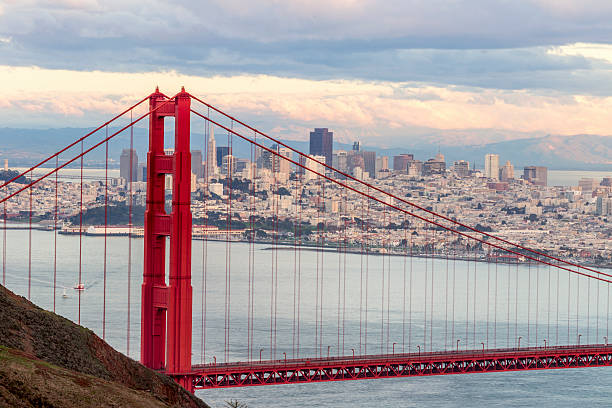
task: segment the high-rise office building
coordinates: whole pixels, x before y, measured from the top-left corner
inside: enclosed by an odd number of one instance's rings
[[[228,154],[224,156],[223,155],[222,163],[220,167],[221,171],[221,174],[227,176],[228,178],[233,176],[236,170],[236,159],[233,155],[229,154]]]
[[[223,158],[228,155],[232,155],[232,148],[228,146],[219,146],[217,147],[216,148],[216,161],[217,167],[221,167],[223,163]]]
[[[376,176],[376,153],[373,151],[361,151],[360,154],[363,158],[364,162],[364,170],[369,174],[367,175],[371,178],[375,178]]]
[[[333,144],[333,132],[331,132],[326,128],[315,128],[313,132],[310,132],[310,147],[309,151],[310,155],[319,155],[325,157],[325,165],[332,166]]]
[[[135,149],[123,149],[122,153],[120,157],[120,177],[129,182],[133,182],[138,181],[138,157]]]
[[[332,163],[332,167],[342,172],[344,172],[348,171],[348,155],[346,151],[342,150],[337,150],[333,155]]]
[[[463,177],[461,178],[467,177],[469,176],[470,166],[469,162],[464,160],[460,160],[455,162],[454,161],[453,170],[457,177]]]
[[[514,168],[510,161],[507,161],[505,165],[500,169],[500,180],[503,182],[507,182],[510,180],[514,179]]]
[[[191,153],[191,169],[192,173],[196,175],[197,178],[202,178],[204,175],[203,168],[203,164],[202,162],[203,158],[201,150],[192,150]]]
[[[271,146],[271,150],[275,151],[277,154],[264,150],[261,154],[258,161],[258,167],[281,173],[289,174],[291,171],[291,162],[281,157],[292,159],[292,153],[291,149],[275,144]]]
[[[596,179],[592,178],[581,178],[579,181],[579,186],[582,192],[589,193],[593,192],[598,186]]]
[[[147,181],[147,164],[145,163],[139,163],[137,167],[137,180],[140,181]]]
[[[485,154],[485,163],[484,176],[489,179],[495,180],[499,180],[499,154]]]
[[[353,144],[352,149],[353,150],[351,151],[358,152],[361,150],[361,143],[360,141],[355,141]]]
[[[423,175],[445,174],[446,168],[445,157],[439,152],[435,157],[426,161],[423,165],[422,169]]]
[[[389,169],[389,165],[388,164],[389,160],[388,156],[381,156],[376,158],[376,170],[377,174],[380,171],[385,171]]]
[[[288,159],[292,159],[292,150],[288,148],[284,147],[280,147],[278,150],[280,157],[276,157],[279,161],[277,168],[280,173],[290,174],[291,170],[291,165],[292,163],[288,160],[281,158],[283,157]]]
[[[323,165],[316,162],[316,161],[323,162],[325,157],[321,156],[308,156],[305,160],[305,167],[310,170],[305,170],[304,177],[306,181],[313,180],[317,179],[319,176],[315,172],[322,174],[326,171]]]
[[[542,186],[547,186],[547,168],[540,166],[525,166],[524,169],[523,179],[528,181],[535,185]]]
[[[216,144],[214,134],[214,129],[211,125],[208,140],[206,165],[207,178],[213,178],[217,174],[218,170],[217,162],[216,157]]]
[[[401,155],[394,156],[393,159],[393,170],[396,171],[406,171],[409,163],[414,160],[414,155],[412,154],[399,154]]]

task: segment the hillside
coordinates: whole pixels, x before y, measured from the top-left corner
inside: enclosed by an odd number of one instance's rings
[[[45,311],[23,298],[0,286],[0,406],[53,407],[207,407],[207,405],[180,387],[169,378],[153,371],[116,351],[91,331],[51,312]]]

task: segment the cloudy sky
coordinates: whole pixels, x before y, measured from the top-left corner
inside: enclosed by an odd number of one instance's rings
[[[183,85],[191,92],[267,130],[286,138],[305,139],[308,127],[328,126],[346,143],[356,138],[377,145],[404,144],[425,138],[461,142],[482,142],[536,135],[592,133],[612,136],[612,2],[608,0],[247,0],[131,1],[101,0],[0,0],[0,127],[71,127],[92,126],[152,91],[156,85],[170,95]]]

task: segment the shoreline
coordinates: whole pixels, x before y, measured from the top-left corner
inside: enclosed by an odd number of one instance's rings
[[[441,260],[457,260],[467,262],[473,261],[483,263],[510,265],[529,265],[530,261],[523,259],[514,260],[510,261],[506,259],[491,260],[479,253],[476,257],[452,256],[445,254],[427,254],[417,253],[407,254],[395,252],[384,253],[379,250],[379,247],[370,247],[370,251],[362,252],[361,248],[345,248],[334,246],[325,246],[319,247],[315,245],[296,245],[292,242],[276,242],[264,240],[258,240],[250,241],[242,239],[209,238],[205,239],[201,236],[192,236],[192,241],[230,242],[243,243],[247,244],[254,243],[269,246],[260,250],[281,250],[320,251],[328,253],[332,253],[345,252],[352,255],[383,256],[391,256],[400,257],[407,256],[417,258],[427,258]],[[131,234],[125,233],[107,233],[105,237],[130,237],[136,239],[143,239],[145,235],[141,232],[135,232]],[[582,267],[590,267],[608,269],[612,269],[612,263],[597,263],[588,261],[581,264]],[[32,230],[54,232],[53,226],[46,226],[38,224],[32,224]],[[31,227],[28,225],[9,225],[12,223],[7,222],[6,230],[27,230]],[[57,229],[58,234],[63,235],[79,235],[79,231],[62,231]],[[88,233],[84,229],[82,235],[90,237],[104,237],[104,234],[94,233]],[[0,230],[5,230],[3,223],[0,221]],[[135,226],[135,228],[142,228],[142,226]]]

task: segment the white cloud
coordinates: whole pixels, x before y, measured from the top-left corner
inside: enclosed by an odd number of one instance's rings
[[[182,85],[190,92],[235,115],[253,120],[265,127],[286,129],[284,137],[305,138],[305,133],[294,133],[298,129],[316,126],[329,126],[348,139],[353,135],[367,135],[373,143],[384,143],[386,135],[404,132],[408,137],[413,130],[425,128],[449,130],[484,129],[497,129],[516,132],[547,132],[559,134],[591,133],[612,135],[612,124],[609,120],[609,112],[612,108],[612,97],[540,94],[533,91],[520,91],[432,86],[419,83],[409,83],[354,81],[318,81],[270,76],[197,77],[170,72],[123,73],[52,70],[35,67],[14,67],[0,66],[0,77],[4,81],[3,96],[4,107],[0,113],[0,123],[10,124],[15,112],[27,113],[34,122],[52,124],[56,126],[94,126],[103,117],[111,116],[153,91],[156,84],[169,95],[178,91]]]
[[[603,60],[612,63],[612,44],[577,43],[561,46],[551,48],[548,52],[553,55],[566,56],[579,56],[591,59]]]

